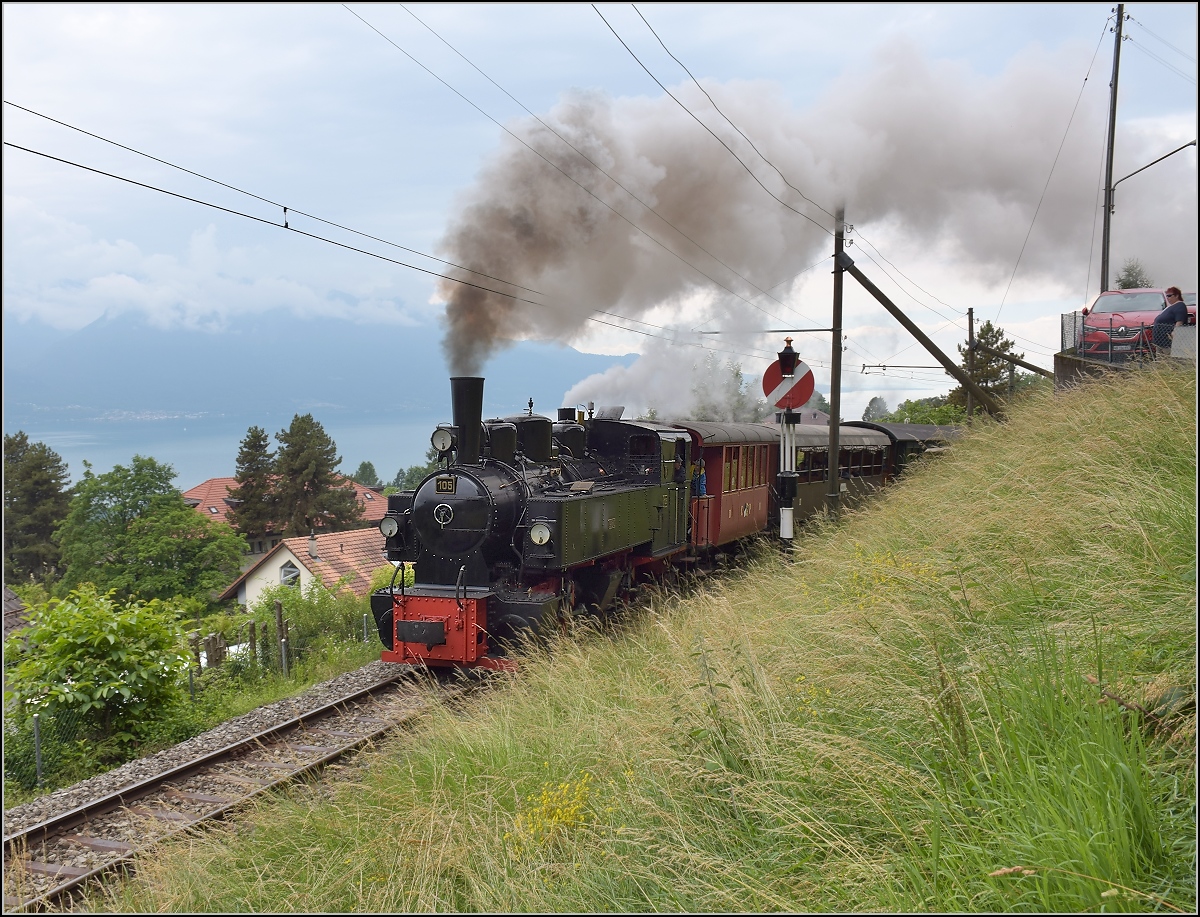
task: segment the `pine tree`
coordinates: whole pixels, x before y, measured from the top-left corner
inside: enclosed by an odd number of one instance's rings
[[[975,383],[991,395],[1002,398],[1007,394],[1009,361],[977,349],[974,355],[974,371],[969,370],[968,346],[960,344],[957,348],[962,358],[961,365]],[[1018,359],[1024,359],[1024,353],[1013,352],[1014,342],[1004,337],[1003,329],[992,325],[991,320],[983,322],[976,335],[976,342],[1000,353],[1008,354]],[[967,391],[960,385],[950,391],[947,397],[948,403],[964,408],[967,401]]]
[[[334,442],[311,414],[295,415],[289,428],[276,434],[280,447],[275,462],[277,523],[282,526],[285,537],[304,535],[316,530],[339,531],[353,528],[361,524],[363,511],[356,499],[354,488],[343,483],[336,470],[341,461]]]
[[[372,462],[368,461],[362,461],[357,470],[351,475],[351,479],[364,486],[369,487],[376,487],[382,485],[376,469]]]
[[[273,476],[275,456],[269,447],[269,436],[262,427],[251,426],[241,444],[237,458],[236,486],[230,489],[230,499],[236,502],[226,516],[231,525],[245,537],[261,536],[273,530],[277,508],[275,501]]]
[[[43,581],[55,575],[60,559],[59,547],[50,536],[67,515],[70,497],[68,490],[69,476],[67,466],[59,455],[41,442],[30,443],[23,430],[13,435],[4,435],[4,577],[6,583],[27,582],[31,575]]]
[[[1121,271],[1115,280],[1116,288],[1121,290],[1143,288],[1152,288],[1154,284],[1145,268],[1138,258],[1127,258],[1124,263]]]
[[[889,409],[886,400],[881,396],[876,396],[871,399],[863,413],[862,420],[869,422],[879,421],[889,414]]]
[[[432,445],[426,450],[425,463],[401,468],[398,471],[390,486],[402,491],[415,490],[422,480],[440,467],[439,453]]]

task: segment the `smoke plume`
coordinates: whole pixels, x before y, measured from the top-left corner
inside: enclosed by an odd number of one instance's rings
[[[764,321],[740,296],[770,313],[780,308],[761,293],[830,252],[833,219],[788,187],[713,110],[693,83],[675,91],[754,170],[760,181],[811,221],[775,202],[725,149],[667,97],[615,99],[597,92],[568,92],[544,120],[662,217],[653,215],[531,117],[509,125],[542,159],[508,136],[467,191],[441,245],[447,259],[538,291],[538,295],[464,273],[458,276],[538,304],[443,281],[438,293],[446,302],[446,352],[455,374],[477,373],[490,354],[512,340],[534,337],[570,341],[606,311],[633,318],[688,306],[688,324],[729,314],[741,322]],[[1102,80],[1084,95],[1061,155],[1058,149],[1080,85],[1079,60],[1064,63],[1061,55],[1025,56],[995,76],[981,76],[954,62],[930,62],[907,43],[896,43],[833,85],[822,102],[798,112],[772,83],[704,82],[710,96],[804,194],[831,212],[844,201],[847,221],[868,232],[881,225],[911,248],[937,253],[947,266],[1004,289],[1057,155],[1059,161],[1019,268],[1022,280],[1045,279],[1057,296],[1082,284],[1093,240],[1107,101]],[[1136,255],[1162,281],[1194,286],[1196,268],[1195,153],[1188,151],[1144,173],[1136,196],[1128,191],[1114,227],[1113,276],[1125,256]],[[1119,134],[1117,174],[1131,170],[1180,142],[1146,126]],[[790,287],[785,282],[770,292],[785,301]],[[694,308],[698,291],[707,291],[701,313]]]

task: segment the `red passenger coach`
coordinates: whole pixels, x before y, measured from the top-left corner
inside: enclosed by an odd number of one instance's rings
[[[692,440],[692,455],[703,458],[706,482],[706,494],[700,497],[694,489],[691,504],[692,529],[690,542],[698,548],[714,548],[766,529],[771,511],[771,485],[778,471],[779,433],[777,428],[759,424],[723,423],[687,421],[677,424],[689,432]]]

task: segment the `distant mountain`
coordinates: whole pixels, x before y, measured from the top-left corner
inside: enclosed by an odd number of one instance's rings
[[[440,328],[358,324],[329,318],[302,319],[280,311],[248,317],[219,332],[155,328],[138,314],[108,315],[71,334],[58,333],[41,324],[4,321],[4,428],[10,432],[34,420],[154,419],[194,416],[285,416],[313,411],[318,417],[359,414],[449,418],[449,373],[442,354]],[[552,416],[564,392],[580,380],[617,363],[630,364],[636,355],[617,357],[586,354],[555,344],[523,342],[495,356],[486,367],[485,415],[516,413],[533,397],[536,412]]]

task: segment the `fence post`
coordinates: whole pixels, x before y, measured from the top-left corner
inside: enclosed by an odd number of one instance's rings
[[[193,703],[195,700],[195,690],[194,679],[195,669],[189,666],[189,688],[190,698]]]
[[[369,643],[369,614],[363,614],[363,640],[364,644]]]
[[[43,783],[43,765],[41,741],[40,726],[40,715],[36,713],[33,716],[33,726],[35,749],[36,777],[37,786],[41,787]]]
[[[252,662],[257,663],[256,628],[256,622],[252,619],[249,623],[249,627],[248,631],[249,637],[249,655]]]
[[[284,678],[287,679],[289,677],[288,664],[288,641],[285,636],[281,641],[281,650],[282,672]]]
[[[281,660],[283,656],[282,648],[285,637],[282,607],[281,600],[274,600],[274,605],[276,628],[276,637],[277,645],[280,649]]]

